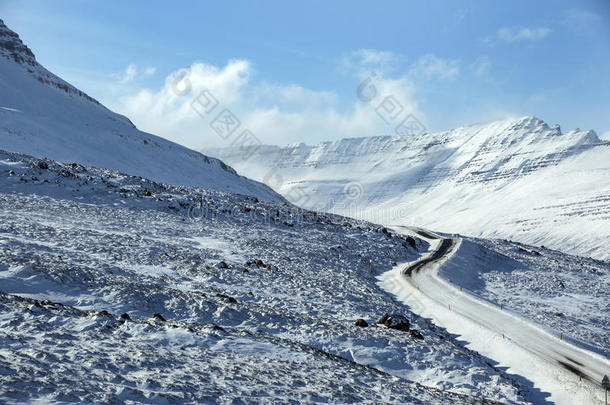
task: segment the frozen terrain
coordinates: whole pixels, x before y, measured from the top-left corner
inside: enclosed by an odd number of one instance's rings
[[[500,240],[463,238],[453,259],[445,263],[440,269],[441,277],[461,287],[470,293],[508,311],[513,311],[552,331],[558,336],[562,334],[565,340],[577,339],[575,343],[610,357],[610,302],[609,298],[610,284],[610,263],[568,255],[553,250]]]
[[[265,203],[251,197],[193,188],[170,186],[106,170],[58,163],[5,152],[0,154],[0,359],[0,402],[90,402],[130,400],[138,402],[213,402],[304,401],[424,403],[473,403],[473,397],[523,404],[526,397],[543,395],[523,377],[508,374],[493,366],[494,362],[465,348],[449,334],[410,312],[377,285],[376,277],[400,262],[416,259],[428,244],[420,239],[411,240],[373,224],[333,215],[303,211],[286,204]],[[411,333],[375,325],[375,321],[385,313],[401,313],[411,319]],[[359,317],[371,324],[366,329],[353,325]]]
[[[609,185],[608,146],[591,131],[562,132],[531,116],[411,138],[383,137],[344,140],[315,146],[261,147],[249,161],[241,161],[232,150],[214,151],[300,205],[345,214],[355,218],[297,208],[267,186],[241,176],[224,163],[136,129],[126,117],[115,114],[39,65],[30,50],[0,21],[0,384],[0,403],[306,403],[543,404],[599,403],[598,379],[608,363],[610,265],[602,261],[567,255],[537,245],[542,244],[608,259]],[[535,242],[536,246],[502,240],[438,236],[421,229],[398,227],[394,230],[364,221],[425,224],[441,230]]]
[[[140,131],[125,117],[112,112],[87,95],[48,71],[37,62],[33,54],[9,28],[0,19],[0,149],[8,150],[57,160],[113,169],[167,183],[202,187],[253,195],[262,200],[282,201],[281,197],[264,185],[236,174],[234,170],[218,160],[201,154],[157,136]]]
[[[445,232],[490,238],[504,238],[536,245],[543,245],[566,252],[603,259],[610,258],[607,242],[610,238],[610,143],[599,139],[595,132],[577,130],[562,132],[558,126],[551,127],[536,117],[522,117],[463,127],[443,132],[403,136],[375,136],[367,138],[344,139],[312,146],[301,144],[283,147],[262,146],[246,161],[236,149],[207,149],[207,153],[221,158],[237,170],[266,183],[297,205],[333,212],[386,224],[416,225]]]
[[[581,327],[594,326],[594,337],[601,339],[603,348],[607,341],[607,320],[605,316],[605,305],[599,295],[608,282],[608,267],[598,263],[597,273],[591,277],[571,277],[570,287],[578,289],[578,295],[564,294],[564,307],[572,307],[574,313],[579,311],[579,319],[566,319],[562,324],[554,323],[559,329],[552,330],[547,319],[542,319],[543,328],[537,324],[550,305],[539,299],[535,287],[524,287],[519,301],[499,304],[476,293],[488,292],[480,273],[506,272],[524,265],[490,248],[486,248],[470,240],[454,237],[449,239],[416,229],[414,234],[426,237],[434,247],[425,257],[406,265],[398,266],[380,276],[380,285],[395,295],[415,312],[460,335],[470,348],[493,358],[511,372],[528,376],[538,388],[552,393],[549,400],[556,404],[592,403],[603,404],[603,391],[600,385],[602,377],[610,370],[610,360],[607,352],[573,338],[567,333],[580,333]],[[553,290],[549,285],[556,281],[553,272],[538,271],[538,274],[506,284],[528,283],[543,286],[540,290]],[[528,263],[531,269],[542,270],[545,262],[541,259],[538,267],[532,263]],[[590,278],[598,278],[592,292],[582,289],[592,285]],[[597,303],[585,308],[578,304],[584,300]],[[413,234],[411,229],[399,227],[399,231]]]

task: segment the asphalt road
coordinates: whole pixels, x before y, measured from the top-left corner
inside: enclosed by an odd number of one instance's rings
[[[407,281],[417,287],[418,291],[445,307],[449,307],[452,312],[461,315],[493,332],[500,334],[542,359],[566,370],[601,387],[601,380],[605,374],[610,374],[610,360],[601,354],[591,352],[559,338],[526,319],[473,296],[450,284],[439,276],[437,263],[451,257],[460,239],[449,239],[419,228],[407,228],[411,231],[428,240],[437,242],[434,250],[418,261],[407,265],[401,271]]]

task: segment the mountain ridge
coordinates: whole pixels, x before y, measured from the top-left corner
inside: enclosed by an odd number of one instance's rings
[[[218,159],[212,158],[160,137],[138,130],[129,119],[108,109],[96,100],[47,70],[36,61],[34,54],[21,40],[18,35],[12,31],[0,19],[0,149],[66,162],[75,162],[86,165],[112,169],[166,183],[177,185],[193,186],[251,195],[267,201],[285,201],[282,197],[263,184],[238,175],[236,171]]]
[[[205,149],[206,153],[224,159],[240,172],[246,172],[255,179],[263,181],[295,203],[307,208],[325,210],[385,224],[416,225],[445,232],[484,237],[506,238],[530,244],[543,244],[571,253],[606,258],[610,256],[601,242],[609,231],[593,231],[598,227],[610,226],[610,168],[606,162],[610,151],[610,142],[601,140],[593,130],[574,129],[563,133],[558,125],[551,126],[533,115],[464,126],[450,130],[402,137],[395,135],[349,138],[319,143],[315,145],[261,146],[249,160],[243,160],[235,148]],[[279,173],[281,181],[268,173]],[[356,194],[348,193],[350,185]]]

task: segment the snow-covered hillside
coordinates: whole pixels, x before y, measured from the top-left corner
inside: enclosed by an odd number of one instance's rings
[[[510,375],[495,367],[493,361],[463,347],[455,337],[410,312],[377,285],[376,277],[400,262],[417,259],[427,243],[418,238],[411,239],[379,226],[348,218],[299,210],[290,205],[263,202],[251,197],[194,188],[171,186],[107,170],[39,159],[0,151],[0,394],[0,403],[108,403],[132,401],[136,403],[290,403],[303,402],[450,404],[491,403],[490,399],[512,404],[528,403],[523,398],[545,397],[525,377]],[[411,325],[406,331],[375,324],[384,313],[406,316]],[[366,320],[368,328],[354,325],[357,318]]]
[[[380,284],[418,314],[431,319],[451,332],[458,333],[469,348],[496,360],[501,367],[512,373],[527,376],[540,391],[552,393],[547,402],[558,405],[589,404],[604,404],[604,394],[600,381],[610,369],[608,354],[608,307],[606,297],[610,281],[610,266],[603,262],[571,256],[559,252],[506,241],[462,238],[457,235],[440,235],[418,228],[398,226],[394,229],[404,235],[416,235],[426,239],[430,245],[429,252],[416,261],[398,266],[380,276]],[[548,403],[539,397],[535,403]]]
[[[442,265],[439,270],[440,276],[471,293],[508,311],[513,311],[558,334],[562,333],[565,339],[577,339],[591,350],[598,351],[606,357],[610,356],[610,325],[608,292],[610,288],[610,264],[597,260],[567,255],[557,251],[501,240],[490,240],[475,238],[464,238],[453,258]]]
[[[440,231],[492,238],[506,238],[532,244],[549,246],[566,252],[602,258],[610,258],[607,244],[610,239],[610,143],[601,141],[593,131],[574,130],[563,134],[558,126],[551,127],[539,119],[529,116],[464,127],[444,132],[407,136],[382,136],[347,139],[310,146],[303,144],[284,147],[266,146],[259,148],[249,160],[243,160],[239,151],[228,149],[206,150],[210,155],[220,157],[241,172],[266,183],[293,202],[302,206],[330,211],[389,225],[400,224],[422,226]]]
[[[238,175],[224,163],[161,138],[138,130],[126,117],[113,113],[95,100],[48,71],[36,61],[33,53],[22,43],[17,34],[8,29],[0,19],[0,149],[9,150],[66,162],[71,162],[113,169],[167,183],[202,187],[253,195],[263,200],[282,201],[280,197],[265,185]]]

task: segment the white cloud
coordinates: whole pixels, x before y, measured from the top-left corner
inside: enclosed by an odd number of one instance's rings
[[[454,78],[459,74],[460,68],[460,64],[459,60],[449,59],[443,59],[431,54],[427,54],[419,58],[412,67],[410,73],[415,76],[422,76],[428,79],[432,79],[436,78],[441,79],[450,79]]]
[[[388,71],[393,69],[394,65],[402,58],[401,55],[388,51],[368,49],[361,49],[344,55],[341,62],[341,66],[348,71],[353,72],[361,73],[365,71]]]
[[[497,33],[498,38],[506,42],[527,41],[535,41],[540,40],[546,37],[551,33],[551,29],[546,27],[536,27],[532,28],[524,27],[515,27],[509,28],[505,27],[498,30]]]
[[[330,91],[314,91],[295,84],[285,85],[277,85],[266,83],[260,83],[254,91],[254,95],[258,103],[275,104],[280,104],[285,108],[302,110],[305,109],[313,109],[322,107],[335,106],[338,102],[338,95]]]
[[[156,67],[147,67],[143,69],[138,68],[136,64],[130,63],[125,69],[123,73],[122,73],[118,82],[121,84],[125,84],[129,83],[133,81],[139,76],[147,77],[153,75],[156,71]]]
[[[375,109],[386,96],[394,96],[404,116],[414,114],[421,121],[425,121],[415,101],[415,89],[409,77],[387,78],[379,71],[371,82],[376,90],[376,97],[368,103],[357,99],[356,91],[361,79],[354,80],[353,101],[339,105],[339,96],[331,91],[317,91],[294,84],[284,85],[252,81],[252,65],[246,60],[233,60],[221,67],[203,63],[195,63],[188,67],[170,74],[161,88],[156,90],[142,88],[128,92],[114,101],[110,107],[129,117],[139,128],[196,149],[213,146],[229,146],[232,138],[224,140],[214,133],[209,124],[223,108],[228,108],[242,122],[237,132],[248,129],[265,144],[286,144],[301,141],[311,143],[343,137],[370,136],[380,134],[391,134],[399,121],[387,125],[377,114]],[[206,88],[220,104],[212,112],[202,118],[191,108],[191,101]],[[367,52],[363,54],[362,64],[384,63],[389,59],[382,53]],[[188,79],[188,87],[184,86]]]
[[[126,83],[131,82],[134,78],[137,72],[137,68],[135,64],[132,63],[127,66],[120,81],[120,83]]]
[[[146,67],[143,72],[143,75],[146,76],[153,76],[157,69],[155,68],[157,67]]]
[[[477,77],[481,78],[486,77],[491,69],[492,65],[491,59],[487,56],[481,56],[476,59],[470,66],[471,70]]]

